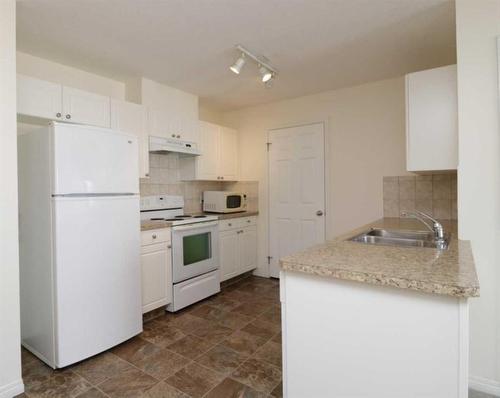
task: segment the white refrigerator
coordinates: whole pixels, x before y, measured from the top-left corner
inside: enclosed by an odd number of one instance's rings
[[[61,368],[97,354],[142,332],[140,253],[140,223],[137,137],[112,130],[78,125],[51,123],[48,127],[19,136],[18,145],[20,232],[21,344],[53,368]]]

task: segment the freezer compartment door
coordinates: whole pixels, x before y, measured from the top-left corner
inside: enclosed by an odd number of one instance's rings
[[[60,124],[55,123],[51,133],[53,153],[53,183],[52,194],[112,193],[139,193],[138,158],[138,145],[136,137],[112,130],[87,126]]]
[[[141,277],[140,266],[140,239],[139,196],[123,197],[61,198],[53,198],[55,281],[56,335],[56,367],[63,367],[99,353],[128,339],[142,331]]]

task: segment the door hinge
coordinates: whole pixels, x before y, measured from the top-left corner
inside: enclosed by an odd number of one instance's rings
[[[266,143],[267,147],[267,151],[271,150],[270,149],[270,147],[272,143],[270,142],[268,142]]]
[[[267,256],[268,264],[269,265],[270,265],[272,257],[273,256]]]

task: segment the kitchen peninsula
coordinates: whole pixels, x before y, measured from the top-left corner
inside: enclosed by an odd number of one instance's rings
[[[468,299],[479,296],[479,286],[469,241],[457,240],[456,222],[446,222],[442,224],[451,235],[448,250],[418,247],[379,246],[350,241],[351,237],[371,228],[381,228],[387,230],[424,230],[423,225],[414,219],[386,218],[355,230],[334,240],[281,259],[281,288],[283,339],[283,384],[286,397],[322,396],[326,390],[333,397],[370,397],[399,398],[403,397],[462,398],[467,397],[469,327],[468,322]]]

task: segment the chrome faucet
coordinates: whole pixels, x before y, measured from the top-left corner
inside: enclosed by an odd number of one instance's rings
[[[440,223],[435,219],[429,215],[423,212],[419,211],[408,211],[404,210],[400,212],[402,217],[413,217],[421,222],[431,230],[434,234],[436,241],[443,243],[445,242],[445,232],[443,227],[441,223]],[[426,220],[426,219],[432,222],[432,227]]]

